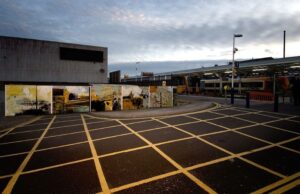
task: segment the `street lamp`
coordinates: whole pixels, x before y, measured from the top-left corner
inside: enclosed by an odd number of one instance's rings
[[[136,82],[138,82],[138,64],[140,64],[140,62],[136,62]]]
[[[237,50],[239,49],[235,48],[235,38],[243,37],[243,35],[241,34],[233,34],[233,50],[232,65],[232,73],[231,88],[231,104],[234,104],[234,70],[235,66],[234,59],[235,52],[239,51]]]

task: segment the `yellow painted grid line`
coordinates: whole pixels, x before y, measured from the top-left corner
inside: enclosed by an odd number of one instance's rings
[[[5,132],[11,129],[9,128],[4,129],[0,130],[0,133]]]
[[[213,103],[214,105],[213,107],[206,109],[205,109],[198,111],[186,113],[177,114],[173,115],[162,116],[158,116],[156,117],[155,115],[155,118],[163,119],[166,118],[171,118],[175,117],[188,115],[200,113],[207,112],[214,110],[218,108],[219,108],[220,105],[217,103]],[[150,119],[154,117],[146,117]]]
[[[86,158],[82,159],[69,162],[58,164],[50,166],[40,168],[31,170],[25,171],[20,174],[24,175],[22,174],[27,174],[43,171],[52,169],[65,166],[79,163],[91,160],[93,160],[93,157],[88,157],[90,158]]]
[[[122,186],[111,189],[111,192],[114,193],[122,190],[127,189],[144,184],[154,181],[160,180],[174,175],[180,174],[182,172],[179,170],[175,170],[177,171],[174,171],[160,175],[156,176],[146,179],[141,180],[136,182],[124,185],[122,185]]]
[[[250,125],[242,127],[232,129],[216,124],[206,120],[197,119],[197,120],[211,124],[227,129],[226,132],[229,131],[231,131],[237,133],[241,135],[246,136],[253,139],[269,144],[274,145],[276,146],[299,154],[300,152],[296,150],[280,145],[282,144],[275,143],[259,138],[256,137],[239,131],[238,130],[245,128],[261,125],[267,126],[269,126],[264,124],[266,124],[275,121],[270,121],[259,123],[251,122],[255,124],[251,125]],[[291,133],[295,134],[299,134],[291,131],[285,130],[277,127],[273,129],[275,129]],[[277,121],[281,120],[285,120],[288,118],[284,118],[280,119],[275,120]],[[295,138],[291,138],[294,139],[298,139],[297,137]],[[205,136],[209,135],[207,134],[203,135]],[[224,132],[226,131],[222,131],[220,133]],[[189,117],[188,115],[187,117]]]
[[[148,145],[143,146],[139,147],[138,147],[125,150],[123,150],[119,151],[106,154],[104,154],[100,156],[97,157],[99,158],[103,158],[119,154],[131,152],[144,149],[146,148],[150,148],[152,146]]]
[[[26,139],[14,141],[11,141],[0,143],[0,146],[3,145],[11,144],[25,142],[27,141],[31,141],[39,139],[40,138],[33,138],[31,139]]]
[[[30,171],[23,172],[20,174],[27,174],[31,172],[35,172],[44,170],[51,169],[57,167],[64,166],[70,164],[76,163],[87,160],[92,159],[94,159],[92,157],[90,158],[88,158],[70,162],[59,164],[51,166],[45,167],[39,169],[35,169]],[[196,168],[208,165],[232,158],[236,157],[234,156],[227,156],[222,158],[221,158],[207,162],[194,165],[195,166],[186,167],[187,170],[191,170]],[[134,151],[151,147],[149,144],[148,146],[144,146],[120,151],[114,152],[107,154],[99,156],[97,157],[99,158],[103,158],[114,155],[123,153],[128,152]],[[250,153],[254,153],[260,151],[271,148],[277,146],[275,145],[268,145],[263,147],[262,147],[248,151],[242,152],[238,154],[235,155],[240,156],[246,155]],[[153,145],[158,146],[165,144],[177,142],[186,140],[195,138],[193,137],[188,137],[179,139],[176,140],[172,140],[164,142],[161,142]],[[296,139],[299,139],[300,137],[295,137],[295,138],[288,140],[283,141],[277,144],[283,144]],[[0,179],[4,177],[2,176],[0,176]]]
[[[286,129],[281,128],[274,126],[273,126],[266,124],[261,124],[261,125],[269,127],[283,131],[295,134],[300,135],[300,132],[291,131]]]
[[[29,153],[29,151],[25,151],[27,152],[20,152],[11,154],[1,155],[0,154],[0,158],[4,158],[9,157],[21,155]]]
[[[277,145],[276,146],[296,153],[300,153],[299,151],[289,148],[286,147],[279,144],[274,143],[257,137],[251,135],[238,131],[239,130],[245,128],[261,125],[264,125],[264,123],[268,123],[270,121],[262,123],[260,123],[262,124],[251,122],[255,124],[251,125],[250,125],[237,128],[232,129],[213,123],[206,120],[202,120],[198,119],[197,120],[211,124],[217,126],[227,129],[226,131],[220,131],[219,133],[227,132],[229,131],[240,134],[241,135],[246,136],[253,139],[269,144],[273,145]],[[286,130],[282,130],[286,132],[291,132]],[[205,136],[208,136],[208,134],[206,134],[201,137]],[[200,137],[202,136],[197,136]],[[277,129],[276,127],[275,129]],[[293,137],[292,139],[294,139]]]
[[[47,122],[39,123],[29,124],[26,126],[34,126],[41,125],[45,125],[49,123],[49,121]],[[49,119],[50,121],[52,120],[50,119]]]
[[[203,120],[202,122],[207,122],[205,123],[213,124],[217,126],[222,127],[226,129],[227,129],[226,132],[229,131],[240,134],[241,135],[246,136],[253,139],[269,144],[274,145],[276,146],[284,149],[287,150],[297,153],[300,153],[299,151],[291,149],[292,148],[288,148],[272,142],[256,137],[239,131],[237,130],[249,127],[251,127],[260,125],[259,123],[251,122],[252,123],[255,125],[250,125],[242,127],[232,129],[213,123],[212,123],[208,121]],[[226,131],[222,131],[219,133],[221,133]],[[196,119],[200,121],[202,120],[198,119]],[[205,136],[208,136],[206,133]],[[266,123],[270,122],[268,121],[269,122],[264,122]],[[201,137],[200,135],[199,137]]]
[[[16,132],[12,132],[7,135],[21,134],[33,132],[39,131],[43,131],[44,129],[45,128],[41,128],[39,129],[33,130],[29,130]]]
[[[182,124],[172,125],[173,126],[179,126],[189,124],[202,122],[206,122],[223,128],[225,130],[200,135],[198,135],[198,137],[202,137],[226,132],[231,131],[235,132],[248,137],[253,138],[257,140],[262,141],[269,144],[273,144],[273,143],[256,137],[237,131],[237,130],[249,127],[251,127],[259,125],[258,123],[251,125],[241,127],[233,129],[231,129],[212,123],[209,122],[209,120],[203,120],[196,118],[196,121],[186,123]],[[42,149],[38,149],[37,151],[41,151],[53,149],[57,148],[62,147],[79,144],[81,143],[85,143],[88,141],[83,141],[79,142],[58,146],[55,146],[47,148]],[[45,139],[55,137],[63,136],[80,133],[86,133],[83,131],[79,131],[81,132],[76,132],[51,136],[45,137],[43,138]],[[114,136],[111,136],[103,138],[94,139],[93,141],[96,141],[111,138],[127,135],[132,134],[130,133],[127,133],[118,135]],[[149,131],[166,128],[170,126],[162,126],[164,127],[160,127],[141,131],[136,132],[138,133],[143,133]],[[281,147],[279,143],[277,146],[282,148],[293,152],[300,153],[299,151],[295,150],[282,146]],[[18,141],[14,142],[0,143],[0,145],[2,145],[26,141],[34,140],[36,139],[30,139],[28,140]],[[9,155],[0,156],[0,158],[2,157],[6,157],[16,155],[20,155],[29,152],[23,152],[21,153],[17,153]],[[98,128],[100,129],[94,129],[89,131],[101,130],[103,128]],[[269,120],[268,122],[260,123],[262,124],[270,122]],[[106,128],[111,128],[109,127],[103,127]],[[120,126],[122,125],[118,125],[116,126]],[[189,117],[191,116],[186,116]],[[282,119],[277,119],[280,120]]]
[[[257,190],[252,193],[255,194],[265,193],[283,185],[294,180],[295,179],[299,178],[300,176],[300,172],[296,173],[292,175],[278,181],[264,187]]]
[[[202,113],[200,112],[210,111],[220,107],[221,106],[217,103],[212,103],[213,105],[213,107],[206,109],[201,110],[187,113],[182,113],[173,115],[163,116],[159,116],[156,118],[172,117],[173,117],[189,114]],[[129,118],[116,118],[118,119],[113,118],[99,117],[94,113],[94,114],[85,114],[85,116],[95,118],[111,120],[124,120],[141,119],[150,119],[153,117],[151,116],[145,117]]]
[[[15,174],[8,174],[10,175],[6,175],[0,176],[0,180],[6,178],[10,178]]]
[[[189,132],[183,130],[177,127],[173,126],[173,129],[174,128],[180,131],[190,135],[216,148],[228,154],[236,157],[244,161],[257,167],[266,171],[282,178],[286,177],[286,176],[274,171],[263,166],[259,164],[253,162],[247,159],[243,158],[240,156],[221,147],[214,144],[206,140],[201,137],[196,136],[193,134]],[[163,123],[167,124],[167,123],[164,122],[154,118],[153,119]],[[168,125],[172,127],[172,126],[168,124]]]
[[[163,143],[165,143],[164,141]]]
[[[52,129],[62,128],[71,127],[80,126],[83,124],[74,124],[72,125],[68,125],[62,126],[52,127],[49,129],[53,130]]]
[[[10,180],[7,185],[3,192],[5,194],[11,193],[12,190],[15,184],[22,172],[25,168],[30,159],[37,148],[47,132],[50,127],[54,121],[56,117],[54,116],[52,120],[50,122],[47,127],[44,131],[42,135],[41,135],[39,139],[35,144],[24,160],[21,164],[16,172]]]
[[[98,176],[99,180],[99,182],[104,193],[110,193],[110,191],[106,180],[104,174],[102,167],[98,158],[97,153],[95,146],[93,142],[90,134],[86,123],[83,115],[81,115],[81,117],[84,127],[89,144],[92,154],[94,161]]]
[[[0,138],[4,137],[6,135],[14,130],[15,128],[22,127],[33,122],[38,120],[39,119],[41,118],[39,117],[35,117],[37,118],[34,118],[28,121],[22,123],[10,128],[4,130],[7,130],[4,134],[0,135]]]
[[[46,148],[41,148],[36,150],[36,152],[44,151],[48,150],[52,150],[53,149],[66,147],[79,144],[88,143],[88,141],[81,141],[79,142],[78,142],[67,144],[56,146],[54,146]],[[100,138],[95,139],[92,141],[97,141],[106,139],[110,139],[112,138],[124,136],[132,134],[130,131],[129,133],[127,133],[111,136]],[[0,156],[0,158],[2,158],[12,156],[21,155],[25,153],[29,153],[27,152],[19,152],[17,153],[5,155]],[[44,139],[45,141],[45,136]],[[83,133],[85,133],[84,131]]]
[[[156,146],[149,141],[138,133],[133,130],[129,127],[120,121],[118,119],[117,121],[125,127],[142,140],[149,145],[158,153],[164,158],[168,161],[175,167],[183,173],[189,178],[206,191],[210,193],[216,193],[213,189],[208,186],[185,169],[171,158],[163,152]]]
[[[300,179],[297,179],[297,180],[288,184],[283,186],[284,187],[279,188],[274,191],[271,192],[271,194],[285,193],[287,191],[288,191],[297,186],[300,185]]]
[[[8,135],[15,134],[20,134],[34,132],[39,131],[43,131],[42,127],[41,129],[33,130],[29,130],[17,132],[13,132]],[[79,126],[83,124],[77,124],[75,125],[70,125],[55,127],[49,129],[52,130],[60,130],[60,128],[72,127],[73,126]],[[89,131],[101,129],[120,126],[122,125],[113,125],[111,126],[103,127],[90,129]],[[44,137],[47,138],[49,137]],[[66,134],[68,134],[67,132]]]

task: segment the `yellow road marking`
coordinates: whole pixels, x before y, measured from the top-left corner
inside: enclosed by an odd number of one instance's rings
[[[84,127],[84,131],[85,129],[86,134],[90,147],[94,161],[98,176],[99,180],[99,182],[104,193],[110,193],[110,191],[104,175],[104,173],[97,154],[96,149],[93,142],[90,134],[88,130],[88,128],[83,115],[81,115],[81,117]]]
[[[288,130],[284,129],[278,127],[265,124],[261,124],[264,126],[270,127],[276,129],[287,132],[295,134],[300,135],[300,133],[298,132]]]
[[[14,156],[21,155],[29,153],[29,151],[25,152],[21,152],[10,154],[4,155],[0,155],[0,158],[2,158]]]
[[[300,177],[300,172],[296,173],[290,176],[273,183],[264,187],[253,192],[253,194],[256,194],[265,193],[271,190],[280,186],[280,185],[284,185],[284,184],[289,182],[299,177]]]
[[[115,152],[110,153],[99,156],[98,158],[103,158],[119,154],[124,153],[126,153],[139,150],[147,148],[148,148],[152,147],[149,145],[144,146],[135,148],[133,148],[129,149]]]
[[[0,138],[4,137],[6,135],[11,132],[16,128],[25,126],[26,125],[36,121],[40,119],[42,117],[38,117],[34,118],[28,121],[22,123],[10,128],[6,129],[3,130],[8,130],[6,132],[1,135],[0,134]]]
[[[9,175],[0,176],[0,179],[9,178],[10,178],[14,175],[13,174],[9,174]]]
[[[31,170],[22,172],[21,174],[24,175],[22,174],[27,174],[43,171],[52,169],[65,166],[74,164],[83,162],[91,160],[93,160],[93,157],[88,157],[90,158],[86,158],[74,161],[63,163],[55,165],[45,167]]]
[[[190,170],[204,166],[216,163],[222,161],[229,160],[227,159],[233,158],[237,156],[241,156],[244,154],[248,154],[248,153],[265,149],[291,141],[293,141],[293,139],[296,139],[300,137],[296,137],[296,138],[291,139],[268,146],[254,150],[247,151],[242,153],[229,156],[204,163],[199,164],[194,166],[183,169],[184,170]],[[137,148],[125,150],[119,152],[107,154],[107,156],[101,156],[97,158],[107,157],[111,154],[117,154],[122,152],[126,152],[133,151],[139,149],[145,149],[140,147],[138,148]],[[167,143],[179,141],[183,141],[185,139],[190,139],[195,137],[187,137],[189,138],[184,138],[176,140],[172,140],[168,142],[162,142],[154,145],[164,144]],[[50,167],[51,168],[53,168],[66,165],[73,163],[77,163],[79,161],[74,161],[70,163],[66,163]],[[129,185],[135,185],[144,184],[142,183],[135,182],[127,185],[128,186],[129,189],[131,187]],[[146,181],[151,182],[153,177],[152,177],[148,179],[141,180],[141,182]],[[23,172],[20,174],[30,173],[34,172],[33,171],[29,171],[27,172]],[[231,130],[233,129],[226,130],[223,126],[222,128],[224,128],[227,132],[227,130],[230,131],[236,130],[239,128]],[[207,120],[199,120],[199,119],[197,120],[204,122]],[[115,189],[110,190],[115,192],[117,191],[113,190],[118,188],[113,188]],[[89,159],[83,159],[85,160],[89,160],[93,158],[87,158]],[[47,167],[43,169],[41,170],[47,169],[49,169],[49,167]],[[6,177],[10,177],[12,175],[6,175]],[[180,171],[177,173],[183,172],[182,170],[178,170]],[[284,119],[277,119],[280,120],[285,120],[286,118]],[[178,171],[172,171],[174,172],[169,172],[171,173],[176,172]],[[225,132],[221,130],[220,133]],[[37,169],[37,171],[39,171],[42,169]],[[170,126],[174,127],[175,126],[170,125]],[[67,134],[62,134],[65,135],[69,135]],[[146,147],[150,147],[148,146],[143,146]],[[193,117],[191,118],[197,119]],[[246,126],[244,127],[248,127],[250,126]],[[215,133],[219,133],[219,132],[215,132]],[[160,177],[160,176],[161,175],[157,176]],[[0,178],[4,178],[2,177],[0,177]],[[195,113],[190,113],[193,114]],[[273,122],[275,121],[270,121]],[[183,123],[186,124],[188,123]],[[166,127],[161,127],[164,128]],[[206,135],[208,134],[203,134]]]
[[[225,149],[210,142],[204,139],[189,132],[183,130],[179,128],[168,124],[169,126],[174,128],[180,131],[190,135],[216,148],[228,154],[236,157],[244,161],[257,167],[282,178],[283,178],[287,177],[279,173],[267,168],[263,166],[246,159],[236,154]],[[157,119],[153,118],[153,119],[163,123],[166,124],[168,123],[166,123]]]
[[[282,144],[275,143],[259,138],[256,137],[239,131],[238,130],[245,128],[261,125],[264,125],[264,123],[268,123],[270,121],[266,122],[258,123],[254,123],[253,125],[249,125],[237,128],[232,129],[216,124],[206,120],[196,119],[202,122],[204,122],[220,127],[227,129],[226,132],[229,131],[233,131],[231,132],[237,133],[244,136],[260,141],[269,144],[274,145],[281,148],[297,153],[300,153],[299,151],[291,149],[281,145]],[[206,136],[209,134],[206,134],[202,136],[197,136],[200,137]],[[222,133],[226,131],[221,131],[218,133]],[[279,120],[281,120],[280,118]],[[276,129],[275,127],[274,129]],[[284,131],[286,131],[285,129]],[[293,137],[292,139],[294,139]]]
[[[12,190],[17,180],[21,174],[22,172],[25,168],[30,159],[37,148],[45,135],[50,127],[54,121],[56,117],[55,115],[48,125],[46,129],[45,129],[43,133],[33,147],[24,160],[16,172],[10,180],[7,185],[3,192],[4,193],[11,193]]]
[[[297,180],[286,185],[276,190],[271,192],[271,194],[286,193],[284,192],[288,191],[297,186],[300,185],[300,179]]]
[[[6,145],[10,144],[19,143],[23,142],[36,140],[40,138],[34,138],[32,139],[27,139],[15,141],[11,141],[0,143],[0,147],[2,145]]]
[[[119,123],[125,127],[142,140],[149,145],[158,153],[164,158],[168,161],[175,167],[183,173],[193,181],[199,186],[205,190],[206,191],[210,193],[216,193],[214,190],[205,184],[200,180],[198,179],[193,175],[176,162],[171,158],[163,152],[156,146],[149,141],[138,133],[123,123],[121,121],[117,120]]]
[[[51,130],[61,128],[72,127],[76,126],[80,126],[83,124],[74,124],[72,125],[68,125],[62,126],[52,127],[50,128]]]
[[[192,114],[204,112],[213,110],[217,108],[219,108],[220,105],[217,103],[212,103],[213,105],[214,106],[206,109],[205,109],[197,111],[185,113],[182,113],[171,115],[165,116],[167,117],[173,117],[180,116],[188,114]],[[141,119],[150,119],[154,116],[143,117],[131,118],[119,118],[115,119],[117,118],[101,117],[101,118],[97,116],[94,114],[90,115],[92,114],[85,114],[85,116],[93,118],[105,119],[110,120],[124,120]],[[166,117],[164,116],[157,116],[157,118],[161,118]],[[132,123],[127,123],[130,124]]]
[[[171,171],[173,172],[166,173],[162,175],[155,176],[147,179],[142,180],[132,183],[128,184],[118,187],[114,188],[110,191],[114,192],[112,193],[116,192],[126,189],[134,187],[139,185],[148,183],[154,181],[169,177],[180,173],[182,172],[179,170],[176,171]]]

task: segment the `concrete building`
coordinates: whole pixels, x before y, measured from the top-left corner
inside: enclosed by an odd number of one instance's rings
[[[48,41],[0,36],[0,114],[3,113],[4,107],[4,84],[22,84],[69,85],[88,85],[92,83],[108,83],[107,64],[107,48],[103,47],[83,45]]]

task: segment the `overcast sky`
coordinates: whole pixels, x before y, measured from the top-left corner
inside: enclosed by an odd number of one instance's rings
[[[0,35],[59,41],[108,47],[108,61],[109,65],[123,64],[129,61],[131,65],[140,60],[140,66],[148,61],[161,61],[230,60],[232,53],[232,39],[233,33],[241,33],[244,37],[236,39],[236,46],[239,50],[236,55],[237,58],[244,59],[264,57],[282,57],[282,42],[283,30],[287,30],[287,41],[286,56],[295,56],[300,55],[300,0],[294,0],[174,0],[0,0]]]

